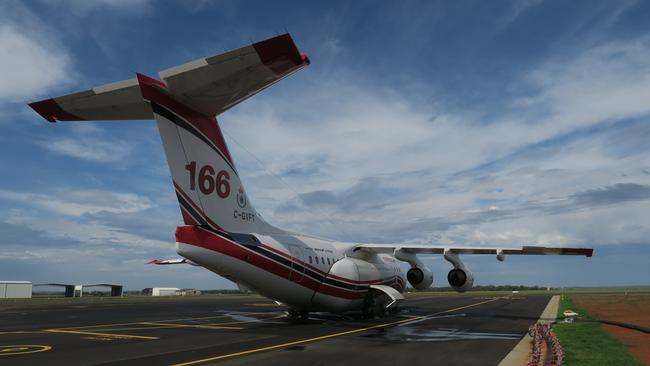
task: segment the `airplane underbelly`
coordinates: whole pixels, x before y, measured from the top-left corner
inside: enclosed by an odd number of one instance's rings
[[[242,282],[252,290],[264,296],[300,309],[309,310],[311,306],[311,300],[315,289],[318,285],[317,281],[310,280],[307,276],[297,277],[296,272],[292,273],[292,269],[269,259],[265,259],[255,252],[249,252],[240,258],[223,252],[183,243],[177,243],[177,250],[178,254],[200,265],[221,276]]]

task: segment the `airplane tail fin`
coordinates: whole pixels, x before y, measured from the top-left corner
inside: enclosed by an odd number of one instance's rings
[[[122,120],[156,119],[184,222],[188,225],[200,225],[217,231],[247,233],[261,231],[266,225],[249,202],[232,158],[217,122],[216,116],[311,63],[305,54],[300,54],[290,36],[285,34],[219,55],[189,62],[160,72],[162,82],[138,73],[136,78],[94,88],[86,91],[40,101],[28,104],[49,122],[66,121]]]
[[[259,227],[260,219],[252,205],[248,200],[236,168],[215,116],[207,116],[180,102],[167,93],[157,80],[138,74],[137,76],[143,100],[149,102],[159,130],[173,182],[185,224],[206,226],[218,231],[233,232],[256,232]]]

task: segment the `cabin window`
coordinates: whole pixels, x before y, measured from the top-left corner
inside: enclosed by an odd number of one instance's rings
[[[327,258],[327,264],[330,265],[331,265],[330,260],[330,258]]]
[[[321,257],[322,264],[325,264],[325,260],[324,257]]]
[[[319,259],[316,255],[315,258],[316,264],[319,264]]]
[[[313,262],[312,261],[312,257],[311,256],[307,257],[309,258],[309,263],[312,264]]]

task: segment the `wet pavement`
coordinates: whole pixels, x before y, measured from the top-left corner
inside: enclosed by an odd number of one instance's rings
[[[306,321],[287,318],[283,307],[257,296],[200,297],[177,299],[130,300],[126,298],[104,303],[45,302],[0,304],[0,365],[90,365],[94,364],[147,365],[309,365],[421,365],[425,364],[464,365],[497,365],[517,343],[539,316],[549,300],[549,296],[475,297],[467,294],[460,296],[425,295],[408,299],[396,314],[368,321],[354,316],[339,316],[328,314],[313,314]]]

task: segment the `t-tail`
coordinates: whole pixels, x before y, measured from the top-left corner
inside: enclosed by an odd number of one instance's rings
[[[156,119],[184,223],[226,233],[247,233],[267,231],[270,227],[255,210],[248,198],[218,123],[216,116],[274,83],[309,64],[309,59],[298,51],[289,34],[285,34],[219,55],[194,61],[159,72],[162,81],[140,74],[135,78],[98,87],[81,92],[31,103],[33,109],[50,122],[63,121],[130,120]]]

